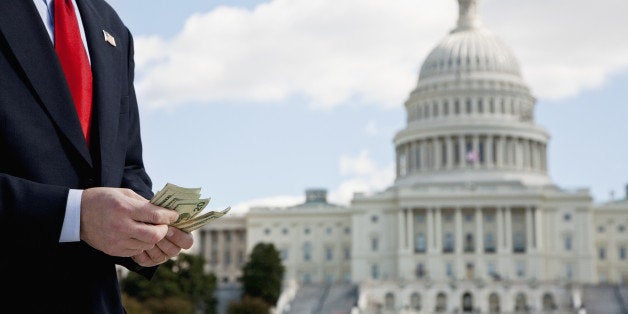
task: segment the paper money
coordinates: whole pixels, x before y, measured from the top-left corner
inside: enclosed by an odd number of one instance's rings
[[[167,183],[164,188],[157,192],[150,201],[150,203],[169,209],[176,210],[179,214],[179,219],[170,225],[188,233],[201,227],[210,221],[221,217],[229,211],[230,207],[218,212],[212,211],[199,215],[205,208],[212,198],[201,198],[200,188],[186,188],[171,183]]]
[[[188,232],[188,233],[201,227],[208,223],[210,221],[221,217],[229,211],[231,207],[229,207],[219,212],[212,211],[197,217],[191,219],[177,226],[176,227],[183,231]]]

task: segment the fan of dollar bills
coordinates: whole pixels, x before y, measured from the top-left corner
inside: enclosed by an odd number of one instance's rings
[[[201,227],[214,219],[220,218],[232,208],[228,207],[221,211],[211,211],[200,214],[210,201],[210,198],[201,198],[200,188],[185,188],[169,183],[167,183],[163,189],[157,192],[150,201],[150,203],[169,209],[176,210],[179,214],[179,219],[170,225],[188,233]]]

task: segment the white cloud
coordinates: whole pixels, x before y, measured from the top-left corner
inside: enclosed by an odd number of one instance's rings
[[[219,7],[209,12],[190,16],[180,33],[168,40],[153,36],[137,39],[138,92],[144,103],[154,106],[170,106],[191,102],[254,102],[259,103],[282,102],[294,97],[301,99],[318,108],[328,108],[349,103],[360,102],[388,107],[401,106],[416,83],[418,68],[430,49],[455,25],[457,12],[455,0],[403,0],[389,1],[367,0],[275,0],[248,10],[243,8]],[[628,20],[624,17],[628,9],[628,0],[589,1],[585,0],[526,0],[481,1],[480,11],[485,24],[511,46],[522,63],[524,75],[536,96],[543,98],[559,98],[573,96],[584,90],[601,86],[613,73],[628,69]]]
[[[330,193],[329,198],[331,202],[347,205],[351,200],[355,192],[370,193],[382,190],[386,188],[392,184],[394,180],[394,165],[390,165],[383,167],[378,166],[376,162],[370,157],[368,151],[362,151],[357,156],[353,157],[345,155],[341,156],[339,161],[340,173],[348,178],[342,181],[338,187]]]
[[[368,122],[364,129],[365,133],[370,136],[375,136],[379,134],[380,132],[379,128],[376,122],[372,120]]]
[[[328,202],[348,206],[355,193],[359,192],[367,194],[383,190],[391,185],[394,181],[394,164],[383,167],[378,166],[376,162],[370,157],[368,151],[362,151],[355,156],[342,155],[339,160],[340,173],[346,178],[336,188],[328,192]],[[304,196],[280,195],[244,201],[233,206],[230,215],[241,215],[247,213],[252,207],[288,207],[302,204],[305,200]]]
[[[304,202],[305,199],[304,196],[281,195],[277,196],[274,196],[255,199],[244,201],[237,204],[233,206],[229,213],[233,215],[241,215],[247,212],[254,207],[285,207],[297,205]]]
[[[598,1],[576,0],[555,0],[551,1],[535,0],[522,1],[514,0],[504,0],[498,1],[490,0],[482,7],[485,24],[509,45],[520,59],[525,79],[530,83],[534,94],[540,98],[553,99],[575,96],[583,91],[600,87],[613,75],[628,70],[628,20],[624,17],[628,9],[628,2],[623,0],[604,0]]]
[[[340,157],[339,166],[340,171],[341,175],[349,175],[360,176],[367,175],[376,171],[376,163],[371,159],[367,150],[362,150],[359,155],[354,157],[344,154]]]
[[[168,40],[138,40],[138,46],[147,45],[152,47],[139,47],[137,90],[143,102],[153,106],[168,106],[191,102],[280,102],[295,96],[318,108],[326,108],[357,101],[385,106],[399,106],[413,87],[419,64],[434,42],[444,34],[455,18],[455,1],[426,1],[404,0],[389,1],[367,0],[317,0],[276,0],[269,3],[258,5],[253,11],[242,8],[219,7],[210,12],[191,16],[179,34]],[[153,49],[160,51],[152,53],[145,52]],[[152,58],[149,62],[141,58]]]

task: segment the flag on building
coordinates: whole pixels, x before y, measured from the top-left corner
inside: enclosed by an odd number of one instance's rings
[[[479,156],[478,152],[472,149],[468,151],[466,155],[466,161],[469,163],[474,163],[479,161]]]

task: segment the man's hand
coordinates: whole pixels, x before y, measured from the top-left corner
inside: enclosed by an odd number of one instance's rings
[[[177,220],[179,214],[175,211],[163,208],[152,204],[146,199],[129,189],[96,187],[84,190],[82,194],[80,224],[80,238],[91,246],[109,255],[124,257],[135,256],[154,248],[156,244],[164,239],[168,231],[168,225]]]
[[[193,244],[193,237],[191,233],[184,232],[174,227],[169,227],[167,235],[152,248],[132,257],[133,260],[138,264],[145,267],[149,267],[158,265],[179,254],[182,249],[189,249]]]

